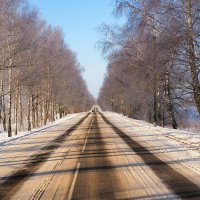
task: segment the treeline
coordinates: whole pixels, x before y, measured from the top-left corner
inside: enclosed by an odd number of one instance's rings
[[[99,104],[105,109],[123,113],[132,117],[145,120],[162,126],[169,125],[176,129],[180,121],[186,114],[199,116],[200,112],[200,1],[190,0],[116,0],[115,16],[119,17],[123,16],[125,23],[119,26],[106,25],[102,25],[101,30],[105,33],[105,37],[99,44],[109,62],[105,79],[99,95]]]
[[[0,0],[0,124],[2,124],[4,130],[8,132],[9,137],[21,130],[29,130],[44,125],[48,122],[64,116],[68,113],[84,111],[89,109],[93,103],[93,99],[88,91],[85,83],[82,77],[82,70],[77,60],[75,55],[64,42],[64,38],[62,32],[59,28],[55,28],[49,25],[39,17],[37,10],[31,8],[25,0]]]

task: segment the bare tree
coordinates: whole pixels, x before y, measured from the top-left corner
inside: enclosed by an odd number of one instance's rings
[[[55,28],[47,24],[44,20],[40,18],[36,10],[31,8],[25,0],[0,0],[0,123],[3,123],[4,130],[8,129],[8,136],[12,137],[12,130],[15,130],[15,135],[20,130],[26,129],[30,130],[47,123],[74,111],[78,112],[87,110],[94,103],[94,99],[90,94],[82,77],[82,70],[76,59],[75,53],[70,50],[65,43],[61,28]]]
[[[142,119],[148,119],[149,121],[159,125],[171,124],[174,129],[178,127],[178,118],[180,111],[190,109],[191,106],[196,106],[198,112],[199,92],[199,14],[199,2],[188,0],[180,1],[142,0],[138,1],[134,0],[116,0],[116,4],[115,13],[117,17],[125,15],[126,19],[125,24],[121,26],[116,26],[102,25],[100,30],[105,33],[105,38],[99,42],[101,48],[104,54],[109,61],[107,74],[99,96],[99,103],[104,107],[109,109],[114,108],[115,111],[119,112],[121,104],[119,99],[126,99],[126,104],[127,108],[124,112],[134,117]],[[119,94],[119,88],[123,88],[123,92]],[[120,77],[126,77],[123,82]]]

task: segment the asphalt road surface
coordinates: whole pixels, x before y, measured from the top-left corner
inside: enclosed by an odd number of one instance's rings
[[[60,200],[71,199],[85,199],[89,200],[118,199],[200,199],[200,174],[196,171],[179,162],[165,154],[148,147],[148,143],[141,141],[138,136],[129,135],[118,126],[114,125],[113,121],[108,119],[104,113],[99,113],[97,110],[87,114],[82,114],[69,122],[62,123],[45,131],[41,134],[34,135],[17,143],[10,145],[0,153],[0,199],[12,199],[16,200],[21,199],[56,199]]]

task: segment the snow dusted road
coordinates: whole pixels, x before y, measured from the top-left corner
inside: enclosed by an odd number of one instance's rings
[[[23,139],[10,144],[0,150],[0,199],[57,199],[61,200],[68,199],[100,199],[193,199],[200,199],[200,164],[199,149],[185,146],[182,143],[165,136],[164,134],[156,134],[151,128],[135,123],[131,123],[119,115],[108,113],[91,112],[91,113],[83,113],[72,119],[61,123],[47,129],[43,130],[40,134],[32,135]]]

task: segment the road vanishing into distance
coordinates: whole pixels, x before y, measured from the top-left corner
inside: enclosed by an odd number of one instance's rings
[[[40,199],[56,199],[60,200],[71,199],[90,199],[92,200],[117,199],[200,199],[200,175],[198,171],[192,168],[172,157],[162,151],[165,147],[161,145],[159,146],[152,146],[151,133],[147,134],[144,141],[137,133],[128,131],[122,122],[107,117],[105,112],[98,112],[98,107],[94,107],[92,112],[86,113],[82,113],[76,117],[49,128],[42,130],[40,134],[36,134],[21,140],[5,147],[0,153],[0,199],[12,199],[16,200],[25,199],[29,199],[33,200]]]

